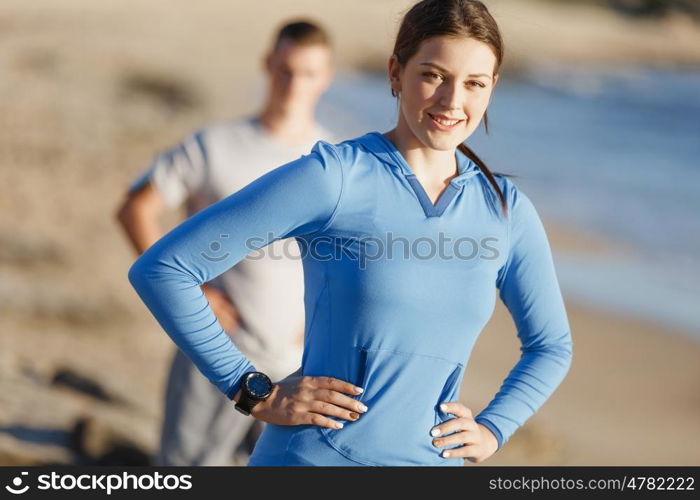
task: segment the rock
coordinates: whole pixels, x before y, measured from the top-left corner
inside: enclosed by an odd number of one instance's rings
[[[89,465],[151,465],[151,460],[148,454],[130,439],[92,417],[82,417],[77,420],[73,430],[72,439],[72,446],[75,452],[81,457],[83,462]]]
[[[67,387],[87,395],[104,402],[111,403],[117,403],[119,399],[110,394],[97,382],[68,368],[59,368],[54,375],[51,383],[55,385]]]

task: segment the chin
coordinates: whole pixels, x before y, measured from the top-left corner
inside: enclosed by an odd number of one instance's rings
[[[426,147],[436,150],[444,151],[453,150],[468,137],[471,133],[464,128],[447,131],[435,130],[428,124],[419,120],[415,122],[409,127],[412,131],[415,137]]]
[[[424,135],[424,139],[422,142],[427,146],[433,149],[446,151],[449,150],[453,150],[466,139],[467,135],[463,134],[438,132],[439,133],[427,132]]]

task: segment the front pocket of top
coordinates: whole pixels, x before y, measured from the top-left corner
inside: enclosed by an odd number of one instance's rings
[[[386,349],[359,348],[361,384],[365,391],[357,398],[369,408],[357,421],[344,421],[344,428],[338,430],[321,427],[321,432],[336,449],[351,459],[370,465],[438,465],[447,460],[440,456],[441,448],[433,446],[430,431],[441,420],[438,413],[440,402],[454,400],[463,370],[463,365],[438,357]]]

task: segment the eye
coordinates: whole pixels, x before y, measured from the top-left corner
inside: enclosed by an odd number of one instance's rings
[[[423,73],[423,76],[427,76],[433,79],[437,78],[442,79],[442,76],[436,73],[432,72],[427,72]]]
[[[472,81],[467,82],[469,86],[473,87],[472,88],[476,87],[480,88],[484,88],[485,86],[484,84],[479,81],[474,80],[470,80]]]

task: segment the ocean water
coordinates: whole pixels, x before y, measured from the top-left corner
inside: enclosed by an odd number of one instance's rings
[[[552,66],[535,67],[515,77],[504,76],[496,88],[489,109],[489,135],[485,134],[483,125],[466,141],[486,162],[492,170],[516,175],[515,182],[529,195],[542,217],[624,242],[634,250],[625,255],[595,256],[584,253],[554,253],[558,277],[566,295],[591,304],[678,328],[700,341],[700,71]],[[340,73],[320,104],[319,119],[344,137],[355,137],[373,129],[383,132],[394,127],[398,110],[384,74]]]

